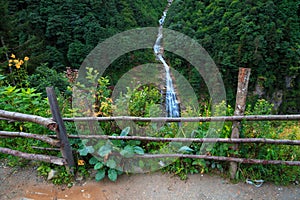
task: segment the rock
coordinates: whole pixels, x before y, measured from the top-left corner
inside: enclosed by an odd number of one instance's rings
[[[48,172],[48,176],[47,180],[51,180],[52,179],[56,176],[57,172],[56,170],[51,169],[49,173]]]

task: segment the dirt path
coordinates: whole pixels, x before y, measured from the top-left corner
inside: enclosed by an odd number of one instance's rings
[[[148,174],[124,175],[119,178],[116,183],[106,180],[100,182],[96,182],[92,180],[85,181],[70,188],[58,186],[48,183],[36,174],[36,170],[32,168],[23,169],[0,166],[0,200],[82,200],[86,199],[95,200],[137,200],[176,199],[180,200],[187,199],[207,200],[232,199],[246,200],[255,199],[282,199],[286,200],[293,199],[300,199],[300,185],[286,187],[276,186],[272,184],[266,183],[261,187],[257,188],[251,185],[244,183],[233,184],[226,180],[216,176],[202,175],[190,175],[187,181],[183,181],[176,177],[166,174],[162,174],[159,172]]]

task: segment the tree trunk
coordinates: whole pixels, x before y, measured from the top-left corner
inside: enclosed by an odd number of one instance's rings
[[[240,68],[239,71],[238,81],[238,85],[236,97],[236,103],[234,115],[237,116],[243,116],[245,111],[247,94],[248,88],[248,84],[250,76],[251,69],[247,68]],[[239,134],[240,128],[241,126],[240,121],[234,121],[232,127],[232,131],[231,138],[239,138]],[[237,170],[237,163],[235,162],[230,162],[230,169],[229,167],[230,174],[230,178],[234,180]],[[238,151],[238,144],[234,144],[232,148],[234,151]]]

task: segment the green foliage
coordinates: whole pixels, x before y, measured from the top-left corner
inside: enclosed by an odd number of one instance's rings
[[[285,185],[295,181],[300,178],[297,175],[300,171],[299,167],[280,165],[279,166],[273,165],[250,165],[242,164],[240,166],[240,170],[238,174],[239,178],[245,179],[250,177],[256,179],[262,179]],[[300,137],[300,135],[296,127],[298,123],[292,122],[284,122],[282,123],[266,121],[261,121],[259,122],[243,122],[242,137],[246,137],[278,139],[289,139],[294,140]],[[239,154],[241,157],[262,159],[271,160],[299,160],[300,150],[299,146],[280,145],[260,144],[244,144],[240,146],[240,150]],[[247,109],[246,114],[250,115],[261,114],[266,115],[271,113],[272,109],[272,105],[264,100],[259,100],[251,109],[250,105]]]
[[[95,180],[98,181],[102,180],[106,175],[112,181],[116,181],[118,176],[121,175],[124,170],[122,165],[121,160],[125,158],[132,158],[136,154],[143,155],[144,151],[142,147],[138,146],[141,143],[137,141],[112,141],[108,140],[106,141],[100,140],[94,145],[89,145],[89,140],[82,140],[82,144],[80,146],[78,150],[79,154],[82,159],[88,159],[88,163],[92,166],[94,170],[98,170],[95,177]],[[120,136],[126,136],[130,130],[128,126],[127,128],[123,129]],[[94,156],[90,157],[90,155],[91,154]]]
[[[227,167],[227,163],[222,163],[215,161],[210,161],[202,159],[181,158],[177,160],[173,163],[166,167],[163,171],[169,171],[178,175],[182,179],[186,179],[188,174],[199,173],[203,174],[204,173],[212,172],[224,173],[224,171]],[[205,146],[205,144],[199,143],[193,143],[188,146],[183,146],[179,148],[179,153],[185,153],[197,155],[202,154],[217,156],[228,156],[234,153],[230,148],[230,144],[224,143],[217,143],[212,146]],[[232,122],[225,122],[223,128],[220,130],[211,129],[210,124],[214,122],[200,122],[196,130],[193,130],[192,137],[199,138],[203,138],[207,137],[211,134],[221,138],[229,138],[231,134],[231,130]],[[216,106],[215,111],[216,113],[224,115],[224,116],[233,114],[233,110],[231,106],[226,104],[224,101],[220,105]],[[209,102],[200,106],[201,111],[200,115],[207,117],[211,116],[211,109],[209,106]],[[220,111],[225,108],[225,111]]]
[[[166,147],[167,143],[155,142],[147,142],[118,140],[99,140],[95,142],[87,140],[72,140],[71,144],[78,152],[78,158],[84,160],[86,164],[78,168],[82,174],[88,175],[87,170],[91,168],[97,171],[95,178],[98,182],[107,176],[111,181],[116,181],[118,176],[124,171],[122,164],[122,159],[131,159],[136,155],[142,155],[146,153],[154,153]],[[216,143],[212,149],[205,149],[207,155],[223,156],[236,155],[239,157],[276,160],[299,160],[300,150],[298,146],[251,144],[242,144],[238,152],[232,152],[230,144]],[[42,97],[41,93],[37,93],[34,89],[21,89],[11,86],[2,86],[0,89],[0,95],[4,97],[2,104],[0,101],[0,109],[41,115],[42,116],[50,116],[47,101]],[[262,179],[280,184],[287,184],[298,179],[299,167],[264,165],[248,165],[244,164],[239,166],[239,171],[237,177],[242,180],[247,178],[256,179]],[[299,130],[299,124],[291,122],[287,123],[271,122],[243,122],[241,137],[259,137],[275,139],[300,139]],[[184,179],[191,173],[207,173],[212,171],[222,173],[228,168],[228,163],[198,159],[181,158],[177,160],[164,168],[163,172],[171,172]],[[146,87],[139,87],[139,89],[131,91],[120,98],[120,102],[125,97],[133,101],[132,112],[141,111],[139,115],[146,115],[144,108],[148,106],[150,107],[156,104],[159,96],[154,88],[150,89]],[[0,146],[8,147],[22,151],[36,153],[36,150],[31,149],[31,145],[38,146],[44,146],[45,144],[29,139],[0,139]],[[0,124],[1,130],[20,131],[49,134],[47,130],[42,127],[33,124],[20,122],[7,123],[1,120]],[[42,164],[38,169],[39,173],[45,177],[51,169],[55,169],[58,173],[52,182],[56,184],[66,184],[71,182],[72,178],[64,169],[47,164]],[[259,100],[253,105],[248,105],[246,112],[247,115],[259,114],[269,115],[272,110],[272,105],[264,100]],[[109,82],[108,79],[100,78],[94,91],[98,94],[98,102],[111,103],[108,97],[110,93],[107,88]],[[178,127],[174,124],[170,124],[159,128],[152,126],[154,136],[161,137],[175,137],[178,131]],[[173,145],[177,153],[192,154],[200,154],[201,144],[195,143],[188,145],[177,143]],[[205,138],[209,130],[209,122],[198,124],[197,129],[193,130],[192,137]],[[222,130],[213,130],[221,137],[226,138],[230,137],[232,123],[226,122]],[[201,108],[200,116],[210,116],[211,112],[207,104]],[[107,110],[103,110],[100,105],[93,108],[98,109],[97,112],[107,116],[111,113],[112,107]],[[119,132],[119,134],[113,133],[112,135],[129,136],[132,130],[128,127]],[[90,70],[88,76],[90,80],[97,80],[94,71]],[[233,109],[228,105],[225,114],[229,115],[233,115]],[[143,161],[139,161],[138,165],[142,168],[149,164]],[[16,164],[19,160],[9,157],[11,165]],[[223,104],[215,108],[216,112],[225,106],[225,101]],[[147,98],[137,98],[139,94],[143,97],[144,91]],[[109,131],[111,125],[106,125]]]
[[[216,143],[213,148],[205,149],[207,155],[220,156],[230,156],[234,155],[245,158],[252,159],[279,160],[299,160],[300,150],[299,146],[289,145],[257,144],[240,144],[238,153],[231,149],[232,144],[222,143]],[[300,168],[296,166],[276,165],[266,165],[240,164],[237,175],[237,179],[244,180],[248,178],[253,179],[261,179],[283,185],[290,184],[299,179]],[[295,122],[281,122],[259,121],[253,122],[242,122],[241,138],[258,138],[281,139],[289,139],[294,140],[300,138],[300,134],[299,123]],[[186,179],[189,173],[198,173],[217,172],[226,175],[226,171],[229,167],[227,162],[209,161],[201,159],[196,159],[182,158],[177,160],[163,169],[164,172],[171,172],[177,175],[182,179]],[[248,106],[245,113],[247,115],[267,115],[271,113],[273,105],[264,100],[258,100],[253,106],[249,105]],[[201,154],[200,149],[203,144],[193,143],[188,147],[183,145],[180,149],[182,153],[197,154]],[[199,129],[194,131],[195,137],[200,138],[206,137],[206,135],[209,129],[209,123],[200,123]],[[219,130],[218,137],[225,138],[230,138],[232,122],[226,122],[222,130]],[[233,115],[233,109],[228,105],[227,111],[227,115]],[[211,112],[204,109],[203,112],[206,116]]]
[[[49,106],[46,100],[42,98],[41,93],[37,93],[35,89],[31,88],[23,89],[25,88],[18,88],[15,86],[2,86],[0,89],[1,102],[0,103],[0,109],[14,112],[12,111],[28,114],[33,114],[48,117],[50,116]],[[42,146],[47,147],[47,144],[37,140],[25,138],[5,138],[0,140],[0,146],[17,150],[30,153],[37,152],[31,146]],[[44,127],[33,123],[18,122],[18,121],[9,122],[1,119],[0,124],[0,130],[12,131],[17,132],[24,132],[42,134],[48,134],[51,132]],[[9,160],[10,165],[19,165],[21,159],[11,156],[7,156],[11,159]],[[3,157],[3,154],[0,155]]]
[[[175,174],[176,175],[177,175],[183,180],[187,179],[188,174],[203,173],[206,169],[206,165],[203,165],[199,163],[196,163],[193,159],[187,158],[182,158],[178,159],[173,163],[162,169],[163,172],[170,172]]]
[[[15,86],[4,86],[0,88],[0,97],[1,95],[0,109],[14,112],[12,111],[28,114],[33,114],[48,117],[50,116],[49,106],[47,100],[42,97],[41,93],[37,93],[35,88],[28,88],[26,89],[22,88],[18,88]],[[40,131],[40,133],[44,133],[46,129],[38,125],[28,123],[20,122],[16,122],[8,123],[5,121],[0,121],[0,128],[3,130],[35,132]]]
[[[47,64],[42,64],[42,65],[38,67],[35,71],[35,73],[31,75],[27,78],[27,82],[29,83],[29,87],[36,88],[37,92],[42,93],[42,97],[47,97],[46,91],[46,87],[52,87],[56,90],[57,94],[63,94],[69,96],[70,96],[70,91],[67,90],[70,85],[67,79],[63,73],[59,73],[55,70],[49,68]]]
[[[38,115],[44,117],[50,117],[51,115],[48,102],[35,88],[19,88],[16,86],[12,86],[0,86],[0,97],[1,95],[0,109],[12,112],[18,112],[20,113]],[[32,148],[33,146],[44,147],[50,147],[49,144],[45,143],[41,141],[27,138],[15,137],[17,138],[2,138],[0,141],[0,146],[16,150],[23,152],[32,153],[41,153],[41,151]],[[16,132],[22,132],[46,135],[54,133],[48,129],[40,125],[34,123],[17,121],[12,121],[0,120],[0,130]],[[5,157],[9,158],[9,165],[22,165],[28,162],[14,156],[0,154],[0,157]],[[51,155],[57,155],[57,152],[52,152],[44,151],[42,152]],[[64,108],[62,99],[59,99],[59,101],[61,108]],[[72,126],[67,126],[69,132],[71,130]]]
[[[149,117],[160,116],[161,112],[161,103],[162,95],[158,89],[155,86],[151,85],[140,85],[142,86],[138,86],[132,90],[128,86],[126,94],[121,94],[120,96],[115,102],[113,107],[115,111],[119,115],[124,115],[144,117]],[[150,123],[141,122],[137,122],[138,125],[143,126],[144,126]]]
[[[55,171],[55,174],[51,180],[53,184],[60,185],[64,184],[69,186],[71,183],[71,182],[73,179],[72,175],[68,172],[67,173],[66,168],[46,163],[41,163],[41,164],[37,169],[39,175],[45,177],[47,177],[50,171],[53,170]]]
[[[92,1],[86,0],[82,1],[76,0],[59,2],[42,0],[38,2],[32,1],[14,1],[2,0],[0,4],[1,17],[0,32],[4,42],[5,52],[11,53],[12,48],[16,51],[31,55],[32,63],[29,67],[31,72],[42,63],[49,63],[49,66],[57,70],[63,70],[65,66],[75,67],[79,67],[82,61],[87,55],[98,43],[119,32],[139,27],[152,26],[157,25],[157,20],[163,9],[163,3],[158,0],[147,2],[139,0],[133,1],[126,0],[120,1],[113,0],[107,1]],[[0,61],[5,61],[5,55],[1,54]]]
[[[6,67],[9,71],[9,74],[7,74],[6,79],[5,81],[7,85],[12,85],[20,87],[27,87],[28,85],[27,79],[28,75],[28,73],[27,69],[29,57],[24,57],[24,59],[21,59],[17,58],[14,54],[10,54],[12,55],[9,57],[8,63]]]
[[[80,108],[70,108],[68,96],[70,92],[66,78],[55,70],[62,71],[67,66],[78,68],[85,57],[98,43],[115,34],[136,27],[157,26],[157,21],[167,3],[157,0],[147,2],[140,0],[80,1],[76,0],[60,2],[54,1],[14,1],[0,0],[0,33],[1,37],[0,56],[0,109],[38,115],[46,117],[50,116],[49,107],[45,98],[45,86],[54,86],[57,91],[64,116],[72,116],[77,113],[90,116],[111,116],[114,110],[123,115],[125,108],[129,115],[146,117],[159,115],[162,97],[159,91],[152,85],[142,85],[134,89],[128,89],[112,106],[111,92],[108,88],[110,83],[116,83],[122,75],[134,66],[154,60],[153,50],[141,50],[128,53],[117,59],[105,73],[110,78],[100,78],[98,72],[87,67],[87,86],[79,82],[74,86],[85,92],[90,90],[94,95],[85,100],[93,102],[92,109],[82,114]],[[299,90],[300,86],[299,75],[299,1],[206,1],[178,0],[173,3],[168,14],[166,25],[170,28],[186,34],[199,41],[213,58],[222,73],[226,87],[229,103],[234,101],[238,67],[252,67],[250,90],[253,90],[256,81],[260,78],[267,96],[271,97],[274,90],[280,89],[284,90],[284,102],[288,102],[281,107],[282,111],[291,110],[296,113],[299,108]],[[122,170],[119,158],[126,159],[138,154],[153,153],[165,148],[168,144],[159,142],[121,141],[112,140],[92,142],[71,140],[72,145],[87,165],[79,167],[83,174],[89,166],[97,170],[96,178],[97,182],[107,176],[110,180],[115,181]],[[209,155],[223,156],[234,155],[248,158],[288,160],[299,160],[300,151],[298,146],[251,144],[241,145],[239,152],[232,152],[230,144],[218,144],[204,150]],[[280,139],[299,139],[299,123],[259,122],[243,122],[241,136]],[[240,165],[238,179],[257,178],[285,184],[298,179],[299,168],[284,166]],[[204,173],[215,169],[221,172],[228,167],[226,163],[185,158],[178,160],[164,169],[185,178],[188,173]],[[209,93],[200,76],[190,64],[178,57],[169,53],[167,56],[170,60],[171,65],[184,75],[202,99]],[[232,123],[226,122],[222,130],[209,130],[210,123],[198,123],[196,128],[191,128],[185,132],[181,131],[179,136],[207,137],[211,131],[223,138],[230,137]],[[50,134],[45,128],[29,123],[0,121],[0,130],[32,132],[33,133]],[[0,139],[0,146],[35,153],[31,146],[44,146],[44,143],[28,139],[9,139]],[[155,124],[144,130],[158,137],[178,137],[177,133],[180,129],[175,123],[158,128]],[[250,102],[245,114],[270,114],[273,106],[264,100]],[[99,123],[105,134],[126,136],[130,134],[130,129],[119,130],[115,123]],[[200,153],[201,145],[194,143],[190,145],[178,143],[173,147],[178,153],[193,154]],[[18,52],[18,57],[22,58],[30,54],[30,62],[19,69],[20,60],[13,62],[9,61],[13,52]],[[57,167],[58,175],[54,183],[67,183],[71,177],[63,170]],[[209,101],[202,105],[200,116],[210,116]],[[38,169],[41,174],[46,175],[53,166],[45,164]],[[287,76],[296,76],[288,88],[285,82]],[[68,130],[74,134],[75,127],[66,122]],[[228,105],[226,115],[232,115],[233,109]],[[150,123],[137,123],[142,128]],[[140,161],[139,166],[146,166],[146,162]],[[10,157],[12,165],[18,161]],[[83,108],[87,102],[81,101]],[[97,157],[89,157],[93,153]]]
[[[197,40],[208,52],[220,70],[227,92],[227,98],[233,105],[235,97],[235,90],[237,86],[238,67],[243,67],[252,68],[251,72],[250,91],[254,89],[256,83],[259,77],[264,77],[263,86],[265,90],[266,94],[264,98],[270,97],[275,90],[282,90],[286,91],[285,96],[289,96],[292,90],[299,96],[298,87],[295,85],[290,88],[286,87],[286,77],[293,76],[299,77],[299,63],[300,58],[299,45],[300,37],[299,32],[300,28],[299,7],[299,1],[223,1],[199,1],[187,0],[185,1],[175,1],[170,8],[166,22],[166,27],[179,31]],[[190,82],[194,80],[202,80],[197,77],[197,73],[191,73],[191,68],[187,62],[180,60],[171,65],[187,76]],[[299,111],[299,104],[292,107]],[[181,58],[167,56],[172,60]],[[281,108],[283,113],[286,109]],[[297,101],[293,98],[293,102]]]
[[[74,95],[84,95],[80,97],[76,97],[76,104],[73,109],[70,110],[70,116],[74,117],[75,116],[80,117],[84,116],[85,117],[89,116],[98,117],[104,116],[103,117],[111,116],[112,112],[112,100],[110,96],[112,91],[108,88],[110,84],[108,77],[99,77],[99,73],[97,70],[88,67],[86,70],[86,76],[84,81],[79,80],[75,83],[74,88],[77,93]],[[99,123],[101,128],[106,134],[110,134],[115,128],[115,122],[110,123],[106,122]],[[87,102],[93,105],[90,109],[86,107]],[[78,131],[85,134],[86,130],[83,128]]]

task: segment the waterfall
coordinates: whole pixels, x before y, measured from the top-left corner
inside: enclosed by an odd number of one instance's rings
[[[172,79],[170,73],[170,68],[166,62],[163,56],[163,49],[162,45],[163,33],[163,26],[168,10],[171,5],[173,0],[168,0],[168,3],[164,11],[162,16],[159,20],[159,22],[158,35],[155,43],[153,47],[156,57],[164,66],[166,74],[166,100],[165,104],[166,108],[166,113],[167,117],[180,117],[180,110],[179,103],[178,103]]]

